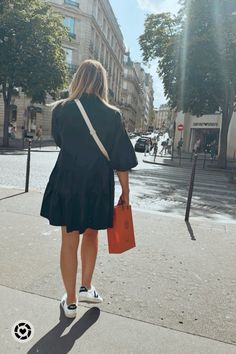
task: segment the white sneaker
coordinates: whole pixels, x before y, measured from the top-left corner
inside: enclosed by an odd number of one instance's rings
[[[68,305],[66,301],[67,297],[67,294],[64,294],[61,300],[61,305],[64,311],[65,316],[69,318],[73,318],[76,317],[77,311],[77,300],[76,303],[72,303]]]
[[[78,299],[79,302],[97,303],[99,303],[103,302],[103,301],[102,297],[98,294],[94,286],[91,286],[91,289],[87,289],[86,287],[81,286],[80,289]]]

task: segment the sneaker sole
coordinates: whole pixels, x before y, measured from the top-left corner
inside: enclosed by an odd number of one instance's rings
[[[61,306],[63,310],[65,317],[70,318],[75,318],[77,315],[77,313],[73,314],[66,313],[64,308],[61,302]]]
[[[101,303],[104,301],[102,300],[94,299],[82,298],[78,298],[78,302],[94,303]]]

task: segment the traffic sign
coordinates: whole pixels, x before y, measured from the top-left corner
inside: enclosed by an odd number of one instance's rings
[[[183,131],[184,129],[184,125],[183,124],[179,124],[177,127],[178,132],[179,131]]]

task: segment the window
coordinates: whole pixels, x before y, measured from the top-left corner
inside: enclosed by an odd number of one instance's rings
[[[102,42],[101,50],[101,54],[100,59],[103,65],[104,63],[104,45]]]
[[[106,21],[104,17],[103,22],[103,32],[106,36]]]
[[[102,22],[102,16],[100,8],[98,8],[97,17],[97,21],[100,26],[101,26]]]
[[[97,0],[93,0],[92,10],[92,14],[96,19],[97,13]]]
[[[123,89],[127,89],[128,88],[128,84],[127,81],[123,81]]]
[[[64,26],[68,28],[69,32],[70,35],[75,38],[75,19],[71,17],[65,17],[64,20]]]
[[[68,64],[72,64],[73,58],[73,50],[68,48],[64,48],[66,59],[66,63]]]
[[[65,4],[77,7],[79,7],[79,0],[64,0],[64,2]]]

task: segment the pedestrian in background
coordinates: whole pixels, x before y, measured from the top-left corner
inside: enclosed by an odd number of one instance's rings
[[[51,225],[61,226],[62,236],[60,263],[62,276],[66,292],[61,301],[61,305],[67,317],[76,317],[78,301],[98,303],[103,301],[93,285],[92,280],[98,249],[98,230],[106,229],[113,226],[114,192],[114,170],[116,170],[122,191],[119,202],[125,206],[129,206],[129,184],[128,171],[137,165],[137,161],[133,147],[123,125],[120,111],[108,103],[108,92],[107,73],[99,62],[92,60],[87,60],[80,65],[74,76],[69,89],[69,97],[58,102],[53,110],[52,121],[52,133],[56,143],[61,149],[55,166],[51,174],[42,202],[41,215],[49,220]],[[102,153],[91,134],[75,101],[79,99],[91,122],[94,129],[106,150],[109,156],[109,161]],[[81,234],[83,234],[81,249],[81,259],[82,269],[81,284],[77,300],[76,290],[77,264],[78,266],[77,253]]]
[[[167,153],[168,149],[169,141],[169,137],[166,141],[166,142],[164,150],[165,154]]]
[[[212,161],[216,159],[217,144],[215,140],[210,144],[210,149],[211,159]]]
[[[40,143],[40,148],[42,143],[43,130],[41,125],[37,128],[36,133],[36,141],[39,141]]]
[[[162,155],[165,150],[167,145],[167,141],[162,141],[161,145],[162,147],[161,151],[160,152],[161,157]]]
[[[168,153],[169,154],[173,153],[172,152],[172,148],[173,140],[171,136],[168,141],[167,147]]]
[[[151,143],[149,139],[146,141],[145,148],[144,156],[146,156],[146,153],[150,154],[151,148]]]
[[[183,143],[183,139],[182,136],[178,142],[177,147],[177,151],[179,157],[181,154]]]
[[[194,145],[193,149],[193,153],[197,153],[200,152],[201,139],[199,138],[198,137]]]

